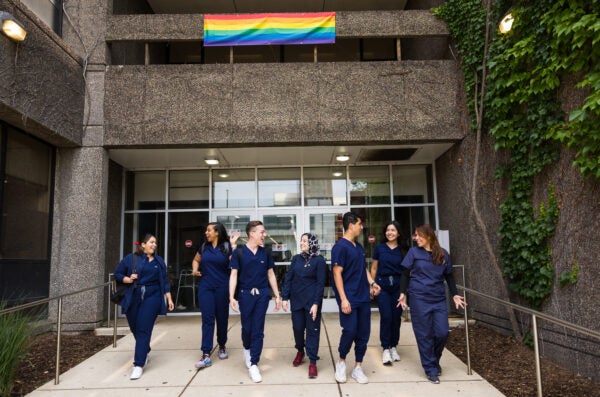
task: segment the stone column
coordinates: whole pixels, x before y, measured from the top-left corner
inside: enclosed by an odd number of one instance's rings
[[[107,151],[101,147],[84,147],[82,148],[61,148],[57,150],[52,248],[50,286],[50,297],[105,283],[105,253],[108,170],[109,161]],[[98,289],[63,299],[63,330],[83,330],[95,328],[105,317],[103,312],[105,293],[104,289]],[[51,304],[49,316],[53,321],[56,316],[56,304]]]

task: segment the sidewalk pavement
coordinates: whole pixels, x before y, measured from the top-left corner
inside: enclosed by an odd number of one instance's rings
[[[443,373],[440,384],[435,385],[427,381],[422,369],[411,324],[403,322],[398,350],[402,360],[390,366],[382,366],[379,339],[379,313],[373,312],[369,344],[363,363],[364,372],[369,378],[369,384],[357,384],[349,375],[354,363],[354,351],[347,356],[348,382],[340,385],[334,380],[334,364],[338,358],[337,348],[341,331],[337,313],[324,313],[317,366],[320,373],[316,379],[308,379],[308,358],[298,368],[291,365],[296,353],[289,314],[267,315],[264,346],[259,366],[263,379],[262,383],[256,384],[251,381],[243,360],[240,319],[237,315],[229,317],[229,360],[219,360],[216,350],[212,355],[213,366],[196,371],[193,364],[200,358],[201,318],[197,316],[159,318],[154,329],[149,360],[141,378],[133,381],[129,379],[133,357],[134,340],[131,334],[120,339],[116,348],[111,345],[62,375],[58,386],[52,381],[28,395],[35,397],[88,397],[180,396],[184,397],[199,396],[219,397],[230,396],[276,396],[281,397],[312,396],[325,397],[384,396],[428,397],[434,395],[448,397],[501,397],[501,393],[477,374],[467,375],[467,366],[446,349],[441,362]]]

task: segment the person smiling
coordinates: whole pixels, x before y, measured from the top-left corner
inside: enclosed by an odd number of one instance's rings
[[[150,350],[150,343],[155,320],[159,314],[166,314],[167,310],[172,311],[174,306],[170,291],[166,263],[160,256],[156,255],[157,241],[156,237],[151,234],[146,234],[140,242],[136,243],[137,247],[136,252],[128,255],[120,261],[113,274],[116,280],[125,284],[133,284],[126,292],[121,302],[121,307],[127,318],[130,329],[136,340],[133,366],[130,379],[134,380],[140,378],[147,361]]]
[[[398,303],[405,310],[407,306],[405,293],[408,286],[412,325],[416,339],[422,366],[429,381],[435,384],[440,384],[439,377],[442,371],[440,364],[440,359],[449,334],[448,312],[444,282],[446,281],[456,308],[464,308],[466,304],[463,297],[458,294],[453,274],[453,268],[448,252],[440,246],[434,230],[430,225],[426,224],[416,227],[415,238],[417,246],[410,249],[400,265],[410,272],[410,282],[404,271],[402,274],[400,292]]]

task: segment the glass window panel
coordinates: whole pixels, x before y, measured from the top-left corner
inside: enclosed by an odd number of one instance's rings
[[[204,234],[209,217],[208,212],[178,212],[169,214],[168,241],[168,252],[169,276],[172,288],[171,292],[177,311],[195,311],[198,305],[195,296],[197,279],[193,276],[187,274],[191,272],[192,266],[192,261],[198,249],[204,240]]]
[[[11,129],[7,132],[5,174],[3,178],[2,214],[1,225],[0,252],[2,259],[48,259],[48,231],[49,227],[52,148],[43,143]]]
[[[300,206],[300,168],[277,168],[275,169],[258,169],[258,182],[259,204],[260,207]]]
[[[279,63],[281,60],[281,46],[277,45],[273,45],[271,46],[237,46],[233,47],[233,55],[234,63]]]
[[[254,169],[218,169],[213,171],[213,208],[242,208],[255,206],[255,173]]]
[[[165,186],[166,180],[165,171],[146,171],[144,172],[128,172],[126,178],[127,189],[126,200],[126,210],[152,210],[165,208]]]
[[[394,204],[400,204],[433,203],[433,182],[431,165],[414,165],[409,166],[394,166],[392,171],[393,177],[393,186]]]
[[[390,221],[391,212],[390,208],[384,208],[380,207],[378,208],[351,208],[352,211],[360,215],[363,219],[363,223],[364,227],[361,236],[359,236],[357,240],[364,248],[367,262],[370,266],[372,259],[373,252],[375,247],[383,237],[383,231],[384,225]],[[375,239],[374,243],[370,243],[368,237],[372,235]]]
[[[54,0],[22,0],[22,2],[44,22],[59,35],[61,35],[62,9],[62,1]]]
[[[190,171],[171,171],[169,177],[169,208],[174,209],[186,209],[197,208],[208,209],[209,205],[209,170],[192,170]]]
[[[404,241],[403,248],[409,247],[413,245],[412,239],[411,237],[416,227],[425,224],[430,224],[435,230],[437,227],[435,220],[435,208],[432,206],[416,206],[414,207],[394,207],[394,213],[395,219],[400,223],[402,235],[406,236]]]
[[[328,44],[318,45],[318,62],[356,62],[360,61],[360,39],[341,39],[337,38],[335,44]]]
[[[218,215],[216,218],[218,222],[224,225],[227,230],[229,236],[233,235],[236,231],[239,232],[240,236],[238,239],[237,244],[239,246],[245,244],[247,241],[247,236],[245,232],[246,226],[250,219],[250,215]]]
[[[124,228],[123,251],[125,255],[134,251],[135,247],[134,242],[140,240],[148,233],[156,236],[158,244],[157,250],[157,254],[164,258],[164,245],[165,241],[164,237],[165,223],[165,212],[158,212],[156,213],[147,213],[125,214],[124,218]]]
[[[389,169],[387,166],[378,166],[376,167],[350,167],[350,195],[351,205],[363,205],[386,204],[390,204]]]
[[[278,285],[281,286],[284,280],[285,274],[287,270],[287,266],[279,265],[280,262],[290,262],[293,255],[297,254],[298,238],[296,231],[297,223],[296,215],[292,214],[279,214],[275,215],[263,215],[263,221],[265,228],[267,234],[265,238],[264,246],[272,248],[272,255],[277,265],[274,270]]]
[[[366,38],[362,40],[362,61],[393,61],[397,59],[396,52],[396,40],[392,38]]]
[[[347,192],[346,167],[313,167],[304,169],[304,204],[307,206],[347,206]]]

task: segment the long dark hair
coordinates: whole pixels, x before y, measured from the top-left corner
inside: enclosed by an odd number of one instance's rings
[[[136,255],[141,256],[144,254],[144,248],[142,247],[142,243],[147,243],[152,237],[156,238],[153,234],[149,233],[146,233],[143,239],[142,239],[138,242],[136,242],[136,248],[134,252]]]
[[[381,243],[387,243],[388,239],[387,241],[386,233],[388,226],[393,225],[395,228],[397,232],[397,236],[396,241],[399,247],[401,245],[402,235],[400,227],[401,227],[399,222],[395,220],[391,220],[393,221],[388,222],[383,228]]]
[[[444,251],[440,245],[434,230],[429,224],[424,224],[415,228],[415,232],[428,240],[430,247],[432,251],[432,262],[436,265],[441,265],[444,263],[445,259]]]
[[[229,237],[226,228],[221,223],[217,222],[211,222],[207,224],[207,229],[209,227],[208,226],[212,226],[215,231],[216,231],[218,235],[217,246],[225,253],[226,250],[224,242],[229,242]],[[233,248],[232,246],[229,251],[230,253]]]

